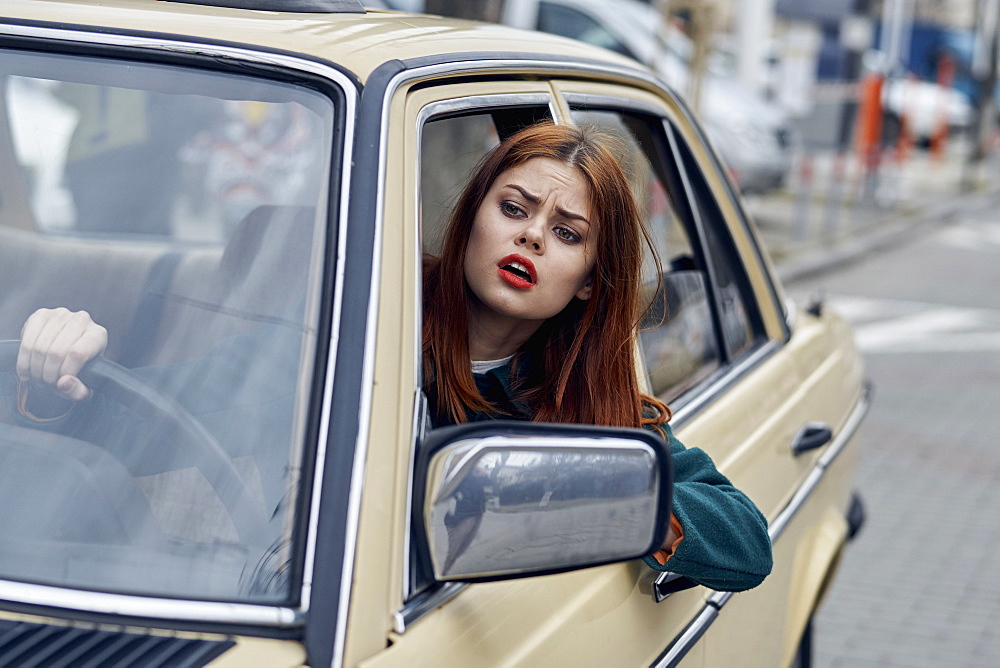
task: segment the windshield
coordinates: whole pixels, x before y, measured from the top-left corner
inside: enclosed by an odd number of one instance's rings
[[[165,65],[7,50],[0,53],[0,386],[0,522],[0,578],[131,594],[271,603],[293,601],[300,484],[308,454],[302,451],[317,344],[318,307],[329,193],[338,176],[330,161],[339,140],[331,135],[339,103],[316,91],[272,80]],[[14,365],[24,322],[39,308],[84,311],[107,331],[107,351],[80,374],[93,395],[51,415],[33,408],[51,391],[42,382],[18,380]]]

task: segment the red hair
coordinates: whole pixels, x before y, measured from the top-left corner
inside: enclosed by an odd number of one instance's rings
[[[456,261],[427,260],[424,273],[423,359],[425,375],[436,383],[437,414],[450,416],[455,423],[467,422],[467,411],[498,412],[480,395],[471,372],[468,333],[469,289],[464,276],[464,259],[475,215],[494,181],[501,173],[535,158],[552,158],[580,171],[589,185],[593,218],[596,222],[596,257],[589,300],[573,299],[560,313],[548,319],[515,355],[514,400],[528,406],[534,421],[581,423],[630,427],[667,422],[672,414],[664,403],[640,392],[635,367],[635,334],[640,315],[639,289],[643,242],[653,251],[624,172],[614,154],[621,149],[615,139],[590,128],[546,123],[528,127],[506,139],[483,159],[453,209],[441,254]],[[532,364],[521,364],[527,355]]]

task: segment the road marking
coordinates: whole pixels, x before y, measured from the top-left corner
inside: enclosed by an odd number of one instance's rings
[[[974,224],[964,224],[943,229],[934,236],[938,242],[957,248],[980,251],[986,250],[993,251],[993,247],[1000,248],[1000,223],[981,222]]]
[[[831,296],[827,300],[831,308],[841,314],[854,324],[856,341],[862,352],[874,354],[929,352],[979,352],[1000,351],[1000,310],[958,307],[902,300],[877,299],[852,296]]]

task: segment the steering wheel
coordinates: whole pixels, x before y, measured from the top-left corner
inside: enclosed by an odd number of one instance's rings
[[[138,416],[164,426],[177,447],[186,449],[196,467],[209,483],[225,507],[241,540],[248,545],[269,542],[266,517],[261,503],[253,493],[220,444],[204,426],[173,398],[165,394],[133,371],[102,357],[98,357],[85,364],[78,377],[92,390],[116,401]],[[11,369],[15,368],[20,340],[0,341],[0,369]],[[149,447],[150,440],[133,443],[135,448]]]

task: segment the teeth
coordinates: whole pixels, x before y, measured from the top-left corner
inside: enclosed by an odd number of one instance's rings
[[[518,262],[513,262],[503,265],[505,269],[513,273],[518,275],[528,282],[533,282],[531,275],[526,266]]]

